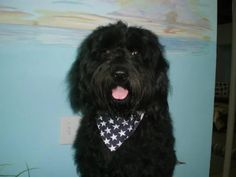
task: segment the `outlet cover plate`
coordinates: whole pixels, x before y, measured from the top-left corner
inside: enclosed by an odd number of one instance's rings
[[[81,119],[81,117],[79,116],[72,116],[70,117],[64,117],[61,119],[60,134],[60,144],[73,144],[74,141],[76,137],[77,131],[79,127]]]

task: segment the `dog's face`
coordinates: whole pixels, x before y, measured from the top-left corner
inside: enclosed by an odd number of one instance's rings
[[[87,37],[81,45],[79,49],[77,58],[70,71],[68,79],[69,79],[69,96],[73,110],[76,111],[86,111],[93,108],[97,111],[102,111],[114,113],[123,113],[141,110],[145,110],[147,106],[150,106],[155,103],[166,102],[168,87],[168,79],[166,73],[168,68],[168,64],[162,55],[160,45],[156,36],[150,31],[140,28],[127,26],[121,22],[118,23],[98,28]]]

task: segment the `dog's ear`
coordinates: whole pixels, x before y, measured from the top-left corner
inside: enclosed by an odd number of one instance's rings
[[[164,49],[158,41],[158,39],[157,37],[156,49],[153,56],[155,61],[156,80],[155,91],[156,99],[158,100],[159,104],[168,106],[167,100],[168,98],[169,86],[169,81],[168,74],[169,64],[167,60],[165,58],[163,54]]]
[[[80,81],[80,75],[79,71],[80,61],[78,60],[76,60],[73,64],[67,76],[68,87],[69,95],[68,93],[68,98],[70,102],[72,110],[75,112],[81,111],[80,110],[82,105],[81,100],[81,90],[79,85]]]
[[[68,97],[72,109],[75,113],[80,111],[82,112],[87,109],[86,108],[88,105],[89,95],[88,91],[86,87],[87,82],[88,82],[86,78],[86,66],[85,68],[87,57],[88,57],[89,47],[89,37],[85,39],[81,45],[78,50],[78,54],[76,59],[72,65],[72,66],[67,76],[68,89],[69,95],[68,93]]]
[[[168,112],[168,100],[169,84],[168,73],[169,65],[167,61],[164,57],[162,51],[163,51],[158,44],[153,51],[151,55],[152,57],[152,62],[151,62],[154,73],[153,75],[155,79],[153,79],[154,82],[152,86],[152,92],[151,99],[148,101],[152,103],[149,107],[147,112],[150,112],[150,114],[156,114],[160,116],[156,118],[164,118],[169,117]]]
[[[164,54],[164,47],[160,44],[158,36],[157,36],[153,33],[150,31],[144,30],[145,34],[144,36],[145,38],[146,43],[145,47],[145,51],[147,51],[144,60],[150,65],[149,67],[153,69],[155,77],[155,95],[157,96],[157,100],[167,100],[168,93],[169,89],[169,83],[168,74],[169,64],[167,60],[165,59]]]
[[[168,73],[169,65],[167,61],[163,56],[162,51],[159,56],[159,60],[157,66],[157,73],[156,88],[158,95],[159,99],[161,98],[162,101],[167,101],[168,94],[169,90],[169,84]]]

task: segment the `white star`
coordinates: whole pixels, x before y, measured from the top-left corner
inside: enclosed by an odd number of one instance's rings
[[[110,140],[106,138],[104,141],[105,144],[109,144],[110,142]]]
[[[114,124],[116,125],[113,125],[114,130],[119,128],[120,125]]]
[[[109,118],[109,122],[110,124],[114,124],[114,120],[110,119]]]
[[[132,126],[131,125],[128,129],[129,132],[133,130]]]
[[[112,151],[115,151],[115,146],[112,145],[108,148]]]
[[[105,126],[106,124],[107,123],[103,121],[102,123],[101,121],[101,126]]]
[[[102,121],[102,116],[100,116],[99,119],[100,120]]]
[[[111,129],[107,127],[105,130],[105,131],[107,134],[111,133]]]
[[[120,133],[120,137],[125,136],[125,131],[121,130],[120,129],[119,135]]]
[[[128,121],[125,120],[122,122],[123,126],[128,125]]]
[[[104,136],[104,132],[102,130],[100,133],[101,136]]]
[[[133,115],[131,115],[131,122],[134,118]]]
[[[112,140],[117,140],[117,135],[114,135],[114,133],[111,137]]]
[[[117,145],[117,146],[121,146],[123,144],[119,141]]]

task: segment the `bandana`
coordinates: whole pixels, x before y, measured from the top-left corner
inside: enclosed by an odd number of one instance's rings
[[[100,115],[96,118],[97,122],[97,126],[100,132],[101,137],[103,141],[110,151],[116,151],[123,143],[123,142],[131,136],[137,128],[139,124],[143,118],[144,114],[143,112],[138,112],[134,114],[133,114],[127,119],[121,118],[123,117],[117,117],[119,116],[112,117],[108,114]]]

